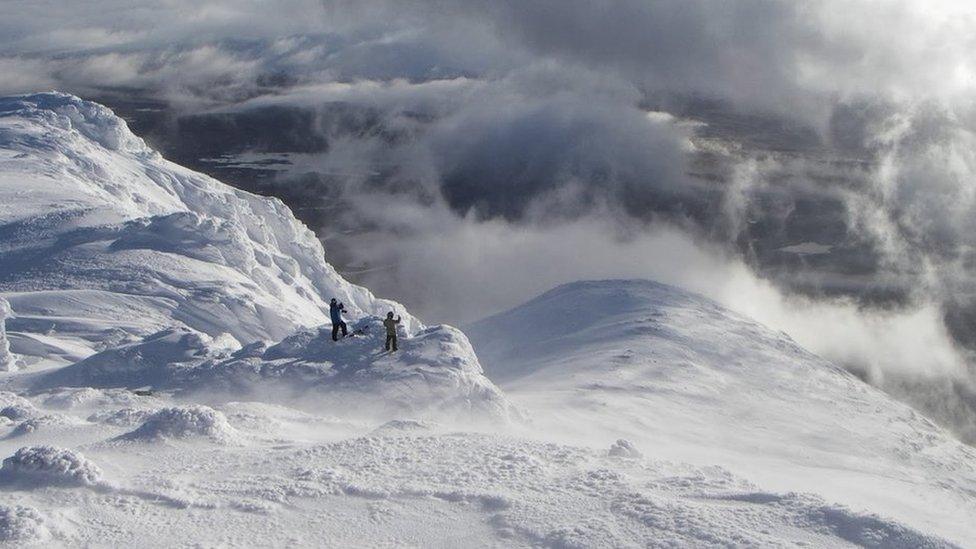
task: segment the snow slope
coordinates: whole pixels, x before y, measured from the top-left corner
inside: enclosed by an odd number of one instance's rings
[[[577,282],[559,287],[515,309],[475,323],[466,330],[488,374],[514,402],[533,416],[535,429],[563,441],[580,443],[622,437],[662,458],[719,465],[772,489],[809,491],[857,507],[882,512],[928,532],[935,532],[970,546],[976,542],[976,453],[909,407],[868,386],[845,371],[797,346],[790,338],[740,316],[703,297],[647,280]]]
[[[485,377],[464,335],[448,326],[425,328],[396,303],[375,298],[367,289],[347,283],[325,260],[321,243],[278,200],[249,194],[165,161],[128,130],[124,122],[102,106],[62,93],[0,99],[0,265],[0,319],[4,320],[13,352],[23,364],[39,359],[67,367],[19,378],[16,387],[141,387],[224,399],[258,395],[265,400],[314,399],[316,407],[388,417],[391,413],[448,409],[499,420],[510,413],[506,400]],[[335,296],[348,306],[347,318],[362,318],[358,327],[372,330],[337,345],[326,334],[329,328],[295,331],[327,322],[328,299]],[[392,310],[403,315],[403,350],[394,357],[380,355],[382,329],[377,316]]]
[[[6,497],[0,505],[0,541],[19,546],[97,546],[364,547],[387,546],[454,547],[700,547],[759,546],[952,548],[945,540],[878,515],[834,504],[814,495],[771,492],[715,466],[694,466],[613,451],[621,444],[598,448],[538,441],[508,435],[449,430],[430,422],[392,421],[377,428],[258,403],[225,403],[217,407],[175,406],[164,397],[144,397],[126,409],[110,403],[121,395],[89,388],[87,398],[62,411],[79,419],[70,429],[53,426],[20,436],[0,438],[0,454],[7,456],[0,471],[0,487]],[[45,414],[50,394],[31,396],[38,413]]]
[[[121,332],[142,336],[176,324],[215,336],[226,332],[243,344],[259,339],[278,340],[300,327],[327,323],[327,302],[332,296],[344,301],[352,314],[383,314],[390,309],[404,315],[410,332],[421,326],[396,303],[377,299],[367,289],[347,283],[325,260],[321,242],[278,200],[243,192],[164,160],[130,132],[124,122],[102,106],[57,92],[0,99],[0,287],[15,314],[7,323],[13,353],[63,358],[68,363],[118,340]]]
[[[244,193],[160,159],[106,109],[71,96],[53,93],[0,99],[0,306],[0,316],[11,354],[0,353],[0,546],[168,546],[679,547],[946,547],[973,545],[974,455],[927,421],[779,336],[698,297],[646,282],[579,283],[473,328],[482,352],[519,406],[487,378],[465,334],[448,326],[425,327],[394,303],[376,299],[365,289],[347,283],[326,263],[321,245],[278,201]],[[332,342],[325,307],[331,295],[347,303],[353,337]],[[380,317],[390,308],[405,316],[399,353],[384,353]]]

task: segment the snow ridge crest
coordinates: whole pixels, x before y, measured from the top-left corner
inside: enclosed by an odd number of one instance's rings
[[[149,148],[143,140],[131,132],[124,120],[117,116],[108,108],[100,104],[84,100],[74,95],[54,91],[50,92],[0,98],[0,117],[14,115],[25,117],[43,117],[47,122],[68,130],[74,130],[109,150],[151,157],[158,157],[158,153]]]

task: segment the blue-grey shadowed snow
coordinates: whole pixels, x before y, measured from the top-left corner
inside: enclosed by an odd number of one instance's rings
[[[28,488],[35,488],[49,485],[58,486],[98,486],[104,484],[103,474],[100,468],[81,454],[71,450],[49,446],[23,447],[12,456],[5,458],[0,473],[0,483]]]
[[[371,417],[396,417],[400,414],[473,419],[490,423],[518,417],[499,390],[482,374],[481,367],[462,332],[447,326],[435,326],[400,339],[400,350],[393,354],[383,350],[384,331],[380,318],[367,318],[351,325],[352,335],[334,342],[328,327],[301,331],[265,349],[252,346],[232,354],[204,335],[186,328],[165,330],[137,342],[102,351],[79,362],[43,376],[33,383],[35,391],[58,387],[151,388],[156,391],[175,392],[179,397],[221,402],[249,399],[292,404],[340,415]]]
[[[0,505],[0,542],[11,543],[20,543],[24,544],[41,542],[49,537],[50,533],[44,524],[44,518],[38,510],[32,507]]]

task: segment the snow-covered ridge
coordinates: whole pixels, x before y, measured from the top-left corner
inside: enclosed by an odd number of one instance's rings
[[[496,381],[514,403],[534,413],[537,428],[568,440],[590,440],[594,437],[622,438],[672,459],[725,466],[734,472],[782,489],[809,491],[862,508],[879,510],[921,528],[959,539],[975,539],[976,527],[966,517],[976,516],[976,452],[919,413],[866,384],[839,367],[803,349],[784,334],[728,310],[708,298],[647,280],[578,281],[552,290],[520,306],[465,328],[489,377]]]
[[[510,407],[502,394],[486,377],[464,334],[447,326],[426,328],[395,302],[377,299],[367,289],[348,283],[326,262],[321,242],[278,200],[241,191],[162,159],[106,108],[66,94],[48,93],[0,99],[0,316],[17,363],[28,367],[18,384],[47,390],[61,387],[150,388],[208,399],[248,398],[293,403],[304,401],[314,409],[384,417],[401,413],[462,412],[491,422],[508,416]],[[328,334],[328,302],[333,296],[345,303],[353,330],[372,330],[336,344]],[[400,354],[381,355],[383,328],[378,319],[390,310],[403,317]],[[70,423],[63,416],[49,415],[25,420],[16,428],[34,430]],[[37,360],[52,371],[34,373]]]
[[[172,325],[182,325],[213,336],[227,332],[243,344],[257,339],[278,340],[300,327],[327,322],[327,302],[332,296],[344,301],[352,314],[383,314],[391,309],[402,315],[409,332],[423,327],[397,303],[375,298],[367,289],[347,283],[325,260],[322,244],[279,200],[246,193],[162,159],[106,107],[55,92],[0,99],[0,289],[10,302],[14,317],[6,321],[14,353],[64,356],[65,363],[84,356],[117,334],[105,331],[110,327],[141,336]]]
[[[471,328],[489,371],[506,385],[519,409],[487,378],[465,334],[449,326],[424,327],[399,307],[345,281],[326,263],[320,243],[278,201],[247,194],[161,159],[105,108],[61,93],[0,99],[0,307],[0,316],[12,353],[1,358],[16,371],[0,372],[0,491],[0,541],[25,545],[211,545],[600,547],[605,546],[814,546],[949,547],[976,539],[970,519],[976,508],[976,455],[917,414],[776,333],[697,296],[646,281],[601,281],[570,284]],[[332,295],[346,302],[352,337],[332,342],[325,308]],[[381,319],[389,309],[405,316],[399,353],[384,353]],[[476,430],[460,417],[486,420]],[[525,410],[529,421],[505,422]]]
[[[518,415],[501,392],[483,375],[481,366],[465,336],[459,330],[445,325],[430,327],[402,340],[398,354],[383,353],[384,331],[380,318],[368,317],[350,326],[357,334],[335,343],[327,329],[303,329],[274,345],[255,344],[234,350],[190,328],[170,328],[137,341],[105,350],[76,363],[39,377],[33,386],[38,390],[60,387],[151,388],[173,392],[183,397],[214,402],[245,398],[289,404],[339,416],[380,418],[446,416],[488,423],[504,421]]]

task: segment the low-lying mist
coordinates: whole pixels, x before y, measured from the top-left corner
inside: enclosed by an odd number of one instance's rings
[[[395,296],[428,322],[464,324],[518,305],[559,284],[586,279],[631,278],[651,279],[697,292],[763,324],[785,332],[802,345],[928,413],[969,442],[976,441],[976,410],[968,352],[954,342],[943,322],[940,304],[932,302],[891,310],[866,307],[849,297],[815,298],[787,293],[775,284],[759,277],[751,267],[724,248],[666,222],[635,228],[609,212],[552,224],[522,225],[496,219],[483,221],[455,216],[446,208],[416,208],[378,196],[370,198],[371,213],[400,221],[401,234],[363,238],[355,248],[359,258],[387,266],[354,276],[379,294]],[[572,314],[587,315],[582,309]]]

